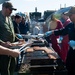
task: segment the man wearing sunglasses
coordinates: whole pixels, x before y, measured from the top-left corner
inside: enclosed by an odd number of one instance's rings
[[[4,2],[2,5],[2,10],[0,12],[0,45],[1,45],[8,48],[16,45],[17,44],[11,44],[15,42],[15,36],[16,38],[14,31],[13,24],[10,16],[13,10],[17,10],[14,8],[13,7],[12,3],[8,2]],[[11,56],[7,55],[0,55],[0,65],[1,75],[14,75],[15,66],[16,62],[15,64],[15,58]],[[1,50],[1,49],[0,48],[0,50]]]

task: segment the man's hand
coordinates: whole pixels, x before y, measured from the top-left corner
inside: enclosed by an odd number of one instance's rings
[[[21,45],[25,44],[25,40],[23,39],[19,39],[19,41],[17,42],[11,43],[12,47],[15,46],[23,46]]]
[[[51,35],[52,35],[53,31],[49,31],[45,33],[44,36],[47,37]]]
[[[61,43],[63,39],[63,37],[61,35],[59,38],[59,42]]]
[[[11,53],[10,51],[10,56],[14,57],[18,57],[20,54],[20,53],[19,49],[14,49],[14,51],[13,49]]]
[[[19,39],[23,39],[22,35],[20,34],[16,34],[16,35]]]
[[[22,45],[26,43],[24,39],[19,39],[18,43],[19,41],[18,45]]]
[[[12,47],[12,42],[11,44],[8,40],[8,42],[4,42],[0,44],[3,46],[8,48],[11,47]]]
[[[75,41],[74,40],[70,40],[68,44],[69,44],[72,48],[75,47]]]

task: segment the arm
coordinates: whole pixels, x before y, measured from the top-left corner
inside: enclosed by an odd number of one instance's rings
[[[63,36],[67,35],[69,31],[72,27],[71,23],[70,22],[67,26],[56,30],[54,30],[54,34],[57,36],[58,35],[62,35]]]
[[[54,30],[49,31],[44,34],[45,36],[46,37],[51,35],[54,34],[57,36],[59,35],[64,36],[68,34],[69,28],[71,28],[72,25],[70,24],[69,23],[66,27]]]
[[[9,42],[5,42],[1,40],[0,41],[0,45],[4,46],[5,47],[11,47],[11,43]]]
[[[0,45],[0,55],[9,55],[13,57],[18,57],[20,53],[18,49],[14,49],[14,50],[4,47]]]

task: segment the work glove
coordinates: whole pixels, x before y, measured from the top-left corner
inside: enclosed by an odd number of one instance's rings
[[[59,42],[60,40],[62,43],[63,37],[61,35],[59,38]]]
[[[23,39],[22,35],[20,34],[16,34],[16,35],[19,39]]]
[[[52,35],[53,32],[51,31],[49,31],[45,33],[44,36],[47,37],[51,35]]]
[[[75,49],[75,41],[73,40],[71,40],[67,43],[74,49]]]

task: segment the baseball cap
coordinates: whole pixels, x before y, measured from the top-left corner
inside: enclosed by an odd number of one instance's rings
[[[65,12],[66,15],[70,16],[71,14],[75,14],[75,6],[72,6],[68,12]]]
[[[2,7],[8,8],[12,10],[17,10],[15,7],[14,9],[12,3],[8,2],[4,2],[2,5]]]
[[[15,18],[21,18],[21,15],[17,14],[16,13]]]

